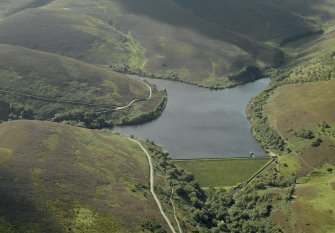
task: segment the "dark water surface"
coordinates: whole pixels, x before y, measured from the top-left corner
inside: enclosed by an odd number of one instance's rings
[[[139,138],[153,140],[157,144],[161,146],[169,152],[172,158],[177,159],[208,158],[219,158],[249,156],[250,150],[254,152],[256,156],[264,156],[265,152],[251,134],[249,122],[246,117],[245,110],[246,106],[250,99],[258,93],[266,88],[270,81],[268,78],[259,80],[255,82],[229,89],[214,91],[173,81],[148,79],[160,89],[166,89],[168,93],[168,104],[161,117],[154,121],[141,125],[120,127],[116,127],[112,130],[127,135],[134,135]]]

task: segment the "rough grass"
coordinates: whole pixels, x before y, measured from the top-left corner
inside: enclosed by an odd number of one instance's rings
[[[209,160],[174,160],[174,163],[187,171],[191,172],[202,187],[207,187],[211,186],[216,187],[232,186],[243,182],[247,180],[265,165],[269,160],[269,158],[243,159],[236,159]]]
[[[12,156],[13,151],[10,149],[4,148],[0,148],[0,163],[7,160],[8,158]]]
[[[6,18],[0,23],[0,43],[16,45],[58,54],[63,55],[84,61],[89,63],[98,64],[125,63],[135,55],[130,53],[134,48],[127,43],[127,35],[122,34],[106,22],[90,16],[76,12],[71,12],[65,9],[55,10],[51,9],[39,8],[37,9],[30,9]]]
[[[316,233],[319,232],[333,232],[335,225],[335,219],[334,215],[335,209],[335,199],[334,190],[331,185],[335,178],[333,171],[328,171],[329,168],[335,169],[334,165],[326,164],[322,168],[314,170],[304,177],[297,180],[297,183],[294,194],[294,198],[287,207],[282,209],[274,219],[275,222],[282,225],[287,233],[306,232]]]
[[[135,143],[120,136],[100,131],[92,131],[60,124],[34,121],[14,121],[0,124],[0,178],[1,189],[0,194],[1,209],[0,214],[0,232],[7,232],[139,232],[141,222],[153,218],[164,224],[157,207],[148,189],[148,166],[146,157]]]
[[[329,81],[309,83],[305,84],[287,85],[277,89],[272,97],[268,106],[268,111],[271,116],[273,121],[276,121],[281,133],[288,137],[289,133],[287,131],[290,127],[294,130],[300,129],[309,125],[325,121],[329,123],[335,123],[333,117],[335,113],[335,104],[332,97],[333,91],[335,87],[335,79]]]
[[[333,99],[333,91],[335,87],[335,80],[333,80],[302,84],[288,85],[280,87],[276,89],[267,106],[267,111],[270,123],[288,142],[290,149],[303,158],[306,162],[303,161],[298,157],[288,159],[294,154],[288,155],[283,161],[289,165],[293,170],[300,170],[300,175],[303,175],[310,171],[312,167],[317,167],[321,165],[325,162],[331,162],[335,161],[334,150],[335,139],[334,134],[334,113],[335,105]],[[314,139],[305,139],[297,136],[295,132],[303,129],[307,129],[313,132],[315,138],[321,138],[322,142],[320,146],[314,148],[311,144]],[[321,125],[326,121],[330,128],[325,128]],[[302,167],[297,169],[297,161]]]

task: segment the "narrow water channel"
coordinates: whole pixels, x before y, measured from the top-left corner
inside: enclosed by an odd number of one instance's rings
[[[249,156],[250,151],[254,152],[255,156],[264,156],[265,152],[251,134],[249,122],[246,117],[245,108],[251,97],[265,89],[271,80],[267,78],[233,88],[217,91],[213,91],[182,83],[165,80],[158,80],[150,79],[148,81],[154,84],[160,89],[166,89],[168,93],[168,104],[162,115],[157,120],[141,125],[116,127],[112,130],[127,135],[134,135],[139,138],[153,140],[157,144],[161,146],[169,152],[172,158],[177,159],[210,158],[216,158],[239,157]]]

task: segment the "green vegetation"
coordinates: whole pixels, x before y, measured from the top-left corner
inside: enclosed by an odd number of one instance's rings
[[[9,17],[3,19],[0,23],[0,43],[5,44],[10,44],[71,57],[88,63],[105,65],[111,63],[123,63],[137,58],[131,58],[138,55],[131,52],[136,48],[127,36],[120,32],[104,21],[88,15],[73,11],[70,12],[64,9],[59,10],[55,9],[38,8],[23,11]]]
[[[173,162],[177,165],[189,172],[194,174],[195,178],[199,183],[203,187],[207,187],[211,186],[216,187],[233,186],[246,181],[266,164],[269,160],[269,158],[257,158],[253,159],[247,158],[235,158],[237,159],[203,160],[174,160]]]
[[[1,178],[1,209],[0,213],[1,223],[0,230],[6,232],[41,232],[57,230],[61,232],[109,232],[165,232],[165,225],[155,203],[151,197],[148,188],[148,164],[145,156],[131,140],[108,132],[94,131],[61,124],[33,121],[13,121],[0,124],[0,147],[10,149],[12,154],[0,163]],[[203,191],[196,182],[193,175],[175,166],[165,153],[151,143],[147,143],[148,148],[153,156],[156,174],[156,190],[169,216],[173,219],[170,197],[172,185],[174,191],[172,197],[176,207],[177,215],[185,231],[216,232],[240,231],[246,227],[258,230],[262,229],[280,232],[269,222],[271,211],[267,197],[259,193],[267,186],[281,185],[286,187],[292,181],[277,177],[265,178],[263,187],[258,185],[256,189],[238,190],[234,196],[223,189]],[[248,211],[239,211],[241,206],[248,204]],[[245,195],[255,200],[252,205]],[[238,220],[242,225],[235,225]],[[219,209],[217,203],[222,203]]]
[[[2,207],[0,211],[0,232],[138,232],[142,232],[143,226],[148,226],[149,221],[153,221],[161,233],[165,227],[164,222],[154,201],[148,193],[148,166],[146,157],[131,141],[125,138],[108,132],[98,131],[92,131],[61,124],[33,121],[14,121],[0,124],[0,183],[1,187],[0,196],[0,203]]]
[[[10,0],[3,0],[1,1],[0,12],[0,21],[2,17],[6,17],[17,12],[24,10],[28,8],[33,8],[42,6],[47,4],[53,1],[54,0],[18,0],[14,2]]]
[[[287,233],[304,232],[332,232],[335,226],[334,223],[334,217],[333,213],[335,208],[334,204],[335,178],[333,170],[335,165],[326,164],[318,169],[316,169],[304,177],[298,179],[293,195],[293,199],[285,205],[284,205],[274,213],[274,221],[278,224],[282,225]],[[285,219],[289,219],[289,221],[285,221]]]
[[[21,119],[51,120],[88,128],[100,128],[120,124],[135,124],[154,119],[160,115],[166,105],[167,93],[154,89],[152,98],[147,101],[148,89],[144,84],[109,70],[157,78],[166,78],[216,89],[230,87],[268,76],[272,78],[270,87],[251,101],[248,111],[253,133],[266,149],[279,156],[278,160],[248,184],[230,190],[209,187],[206,191],[199,187],[232,185],[244,181],[265,164],[266,160],[220,161],[177,161],[185,170],[176,166],[161,149],[150,143],[146,144],[154,158],[158,194],[170,218],[174,219],[170,198],[175,202],[177,215],[185,232],[331,232],[334,228],[334,164],[335,132],[333,91],[335,87],[335,51],[330,50],[334,45],[335,2],[331,0],[308,1],[304,0],[243,0],[140,0],[24,0],[13,1],[3,0],[0,7],[0,122]],[[146,158],[137,147],[123,137],[104,132],[87,130],[60,124],[31,121],[13,121],[0,124],[0,232],[164,232],[166,227],[148,190],[148,170]],[[116,107],[125,106],[134,99],[139,100],[127,108],[114,111]]]
[[[320,26],[317,21],[322,19],[322,12],[312,11],[313,7],[316,5],[321,8],[323,6],[334,7],[334,3],[330,3],[331,1],[308,2],[301,0],[292,1],[288,0],[279,1],[263,0],[254,0],[246,2],[242,0],[228,0],[224,1],[216,0],[210,0],[206,2],[199,0],[173,0],[177,3],[190,10],[195,14],[211,22],[238,33],[263,41],[270,41],[274,43],[284,44],[286,42],[308,36],[309,34],[317,33]],[[308,19],[312,16],[314,20]],[[245,22],[249,22],[247,27]]]
[[[292,14],[292,6],[286,1],[282,3],[275,3],[271,1],[253,1],[249,3],[238,1],[227,1],[223,2],[214,0],[205,4],[201,1],[163,0],[156,1],[150,0],[139,2],[115,0],[111,1],[102,0],[96,1],[58,0],[56,1],[37,1],[42,5],[47,4],[43,8],[31,9],[23,11],[3,19],[0,23],[0,43],[12,44],[54,53],[67,56],[91,63],[104,65],[123,66],[128,66],[133,70],[141,70],[141,73],[153,73],[157,76],[176,79],[185,82],[213,88],[223,88],[236,85],[230,78],[242,71],[246,66],[277,66],[283,63],[284,55],[278,45],[321,32],[322,12],[310,12],[314,6],[312,3],[306,4],[302,1],[295,1]],[[319,4],[326,5],[330,10],[334,6],[322,0]],[[253,80],[255,76],[250,79],[243,79],[238,81],[247,82]],[[253,22],[246,26],[244,22]],[[38,6],[34,0],[33,5]]]
[[[142,83],[117,73],[100,68],[78,61],[64,57],[34,50],[27,49],[15,46],[4,45],[0,45],[1,49],[0,54],[0,84],[1,86],[0,95],[2,102],[1,107],[3,110],[1,114],[1,120],[16,119],[53,119],[56,121],[74,121],[85,127],[92,128],[99,128],[113,125],[118,119],[113,118],[113,109],[119,106],[125,106],[134,99],[144,100],[148,97],[149,93],[148,87]],[[145,114],[148,115],[146,112],[155,112],[151,119],[158,116],[162,111],[165,105],[161,106],[159,96],[165,95],[155,90],[154,95],[158,97],[148,101],[152,107],[145,110]],[[140,118],[143,113],[140,107],[136,113]],[[143,117],[142,121],[149,119],[148,117]],[[123,117],[131,116],[130,112]]]
[[[272,80],[270,88],[253,99],[249,105],[248,112],[256,138],[268,149],[277,151],[280,155],[276,170],[285,177],[294,176],[298,177],[297,184],[293,190],[293,199],[285,203],[278,204],[278,208],[271,217],[275,223],[283,227],[286,232],[331,232],[334,227],[333,222],[333,213],[335,209],[332,205],[326,210],[322,209],[323,202],[332,197],[331,185],[333,178],[331,173],[333,169],[335,137],[334,130],[334,103],[333,99],[334,81],[334,52],[327,47],[334,42],[330,28],[328,34],[315,41],[309,41],[303,46],[290,50],[294,43],[285,49],[291,53],[286,65],[279,70],[271,72]],[[318,220],[314,221],[317,215]]]
[[[173,188],[172,198],[175,204],[177,215],[184,232],[267,232],[284,232],[280,226],[275,226],[271,220],[273,215],[279,206],[284,205],[292,198],[292,193],[295,182],[295,176],[290,176],[284,177],[278,173],[274,167],[270,167],[249,183],[246,187],[229,190],[222,188],[211,188],[203,190],[196,181],[194,175],[175,165],[175,161],[171,161],[168,157],[168,154],[163,152],[151,142],[146,145],[153,156],[156,172],[156,182],[158,186],[156,190],[165,207],[172,220],[172,215],[171,204],[168,197],[171,196],[171,185]]]
[[[331,97],[335,84],[334,79],[327,81],[321,81],[297,85],[287,85],[277,88],[272,95],[266,108],[268,116],[269,122],[276,122],[272,126],[286,139],[289,149],[295,153],[300,155],[311,167],[305,164],[301,169],[301,175],[305,174],[315,167],[321,166],[325,161],[330,162],[335,161],[332,155],[334,149],[331,145],[335,144],[334,129],[334,121],[333,117],[334,111],[334,102]],[[288,101],[293,98],[295,102]]]

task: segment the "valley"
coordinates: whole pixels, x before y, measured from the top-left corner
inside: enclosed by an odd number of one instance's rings
[[[17,1],[2,0],[0,7],[0,232],[121,232],[158,233],[173,232],[215,233],[219,232],[332,233],[335,228],[334,184],[335,154],[334,83],[335,71],[335,0],[285,0],[281,1],[259,0],[139,0],[37,0]]]

